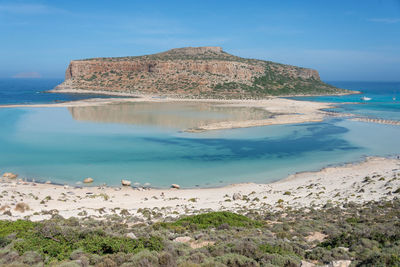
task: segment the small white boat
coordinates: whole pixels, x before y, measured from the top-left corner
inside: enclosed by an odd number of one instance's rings
[[[362,99],[360,100],[366,101],[370,101],[372,98],[364,96],[360,98]]]

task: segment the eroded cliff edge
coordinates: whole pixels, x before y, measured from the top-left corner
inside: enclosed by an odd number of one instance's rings
[[[116,92],[136,94],[165,95],[177,97],[226,98],[259,98],[272,95],[305,95],[338,94],[348,93],[348,91],[342,90],[322,82],[316,70],[287,65],[261,60],[241,58],[224,52],[221,47],[188,47],[174,49],[161,53],[150,55],[131,57],[97,58],[71,61],[66,71],[65,81],[54,89],[57,90],[73,90],[78,89],[116,93]]]

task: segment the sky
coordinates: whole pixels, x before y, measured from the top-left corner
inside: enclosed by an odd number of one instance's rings
[[[227,52],[238,56],[268,60],[293,65],[312,68],[318,70],[323,81],[400,81],[400,0],[360,0],[332,1],[328,0],[308,1],[288,0],[284,1],[266,0],[227,1],[223,0],[148,0],[114,1],[97,0],[39,1],[0,0],[0,77],[29,77],[62,78],[70,60],[93,57],[130,56],[156,53],[173,48],[189,46],[221,46]]]

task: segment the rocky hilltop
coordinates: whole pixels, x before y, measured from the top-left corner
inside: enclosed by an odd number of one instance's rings
[[[66,71],[65,81],[56,87],[55,91],[82,89],[86,90],[140,94],[164,95],[184,97],[243,98],[259,98],[270,95],[340,94],[346,92],[321,81],[317,71],[310,69],[261,60],[241,58],[224,52],[221,47],[187,47],[174,49],[161,53],[149,55],[128,57],[96,58],[71,61]]]

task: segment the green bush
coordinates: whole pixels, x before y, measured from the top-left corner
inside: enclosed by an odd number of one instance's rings
[[[206,229],[210,227],[218,227],[224,224],[228,225],[232,227],[260,227],[263,225],[261,222],[253,220],[245,216],[230,212],[223,211],[225,212],[213,212],[197,215],[185,217],[180,219],[173,223],[161,223],[160,226],[167,228],[182,227],[186,229]]]
[[[24,235],[38,225],[38,223],[36,223],[24,220],[19,220],[15,221],[0,221],[0,238],[4,238],[13,233],[16,233],[16,237],[20,238],[24,237]]]
[[[84,252],[101,255],[110,254],[114,254],[119,252],[130,253],[136,253],[144,249],[159,251],[163,249],[163,243],[160,237],[155,237],[132,239],[126,237],[112,236],[107,235],[102,232],[97,230],[91,231],[79,231],[66,226],[62,227],[54,224],[53,222],[43,223],[35,223],[19,220],[14,222],[8,221],[0,221],[0,237],[3,238],[8,235],[14,233],[18,239],[12,244],[13,248],[21,255],[29,251],[35,251],[46,257],[48,257],[52,260],[57,260],[61,261],[69,258],[71,254],[74,250],[80,249]]]
[[[233,253],[229,254],[226,254],[222,256],[216,258],[216,261],[218,261],[230,267],[255,267],[260,265],[254,260],[244,256],[236,254],[231,254]]]

